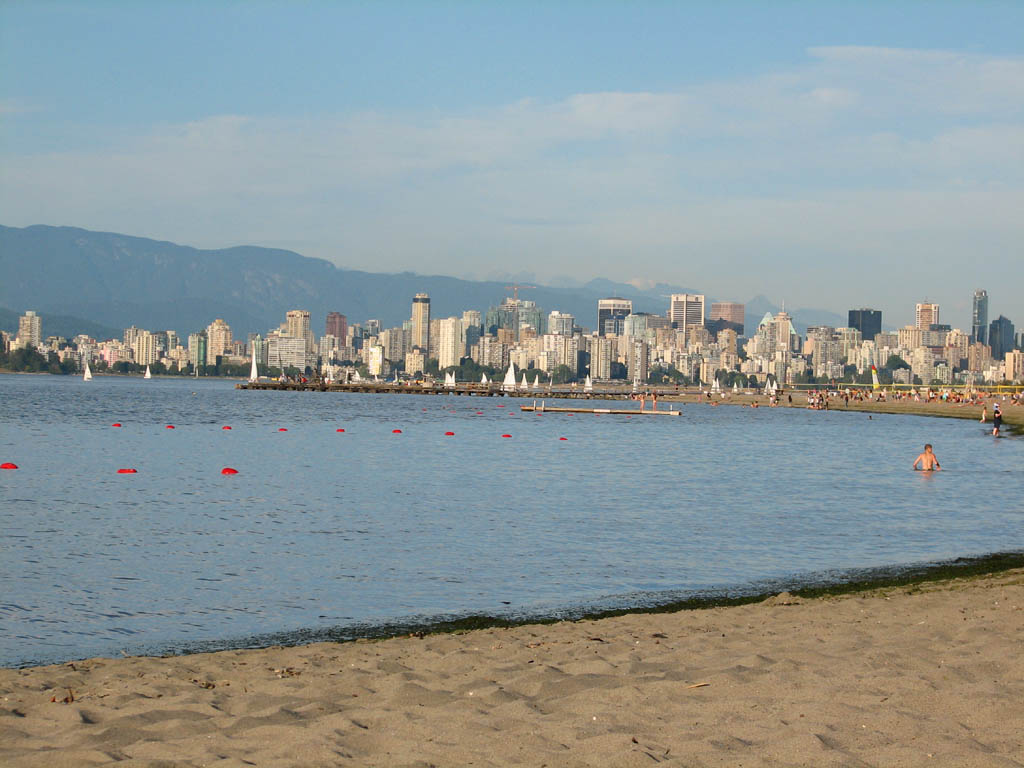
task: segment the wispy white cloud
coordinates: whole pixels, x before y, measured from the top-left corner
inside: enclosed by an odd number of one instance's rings
[[[303,250],[354,267],[448,272],[487,271],[486,262],[510,262],[543,276],[571,272],[702,285],[708,292],[742,297],[775,279],[780,287],[809,285],[800,271],[831,255],[880,268],[926,260],[952,268],[981,247],[998,260],[1024,238],[1018,210],[1024,209],[1024,58],[860,47],[812,48],[805,66],[750,78],[698,84],[671,92],[606,92],[574,94],[550,104],[526,99],[497,108],[447,112],[371,112],[298,118],[219,115],[181,125],[159,126],[112,147],[3,158],[0,203],[9,223],[72,223],[210,245],[263,241],[303,243]],[[856,270],[833,286],[835,301],[862,300],[868,290],[894,290]],[[1010,276],[1024,284],[1024,267],[1010,263]],[[769,255],[775,266],[766,277],[760,262]]]

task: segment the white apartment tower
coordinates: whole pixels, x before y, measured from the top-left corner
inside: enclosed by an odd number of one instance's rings
[[[430,358],[430,299],[427,293],[418,293],[413,297],[412,308],[412,338],[411,343],[413,347],[418,347],[422,349],[426,357]]]
[[[670,304],[668,314],[669,320],[676,329],[684,331],[684,338],[688,338],[689,330],[694,327],[703,327],[705,314],[705,294],[673,294],[670,298]]]

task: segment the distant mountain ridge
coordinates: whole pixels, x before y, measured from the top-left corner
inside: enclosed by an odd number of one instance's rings
[[[288,309],[309,309],[317,336],[329,311],[342,312],[353,323],[376,317],[387,328],[409,319],[412,296],[419,291],[430,294],[433,317],[457,315],[466,309],[488,310],[508,295],[503,282],[462,280],[457,278],[408,273],[385,274],[339,268],[329,262],[286,250],[249,246],[207,250],[128,235],[42,225],[14,228],[0,225],[0,305],[18,314],[32,308],[44,316],[44,334],[70,335],[66,320],[81,318],[95,330],[118,329],[133,325],[153,330],[172,329],[184,334],[203,328],[219,316],[229,323],[238,338],[250,332],[262,333],[282,323]],[[695,292],[684,287],[659,284],[647,290],[597,277],[586,284],[560,287],[541,286],[522,293],[546,311],[557,310],[573,314],[581,326],[596,326],[596,299],[614,295],[633,300],[635,310],[664,314],[670,292]],[[747,329],[761,318],[753,305],[747,309]],[[801,310],[793,311],[796,324],[825,322],[805,319]],[[11,318],[0,314],[0,323],[10,328]]]

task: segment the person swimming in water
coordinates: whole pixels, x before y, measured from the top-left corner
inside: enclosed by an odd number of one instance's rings
[[[922,471],[936,471],[941,469],[938,461],[933,451],[931,444],[925,444],[923,452],[914,460],[913,467],[916,471],[920,462]]]

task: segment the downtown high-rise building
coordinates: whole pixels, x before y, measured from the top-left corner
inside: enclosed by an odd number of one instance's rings
[[[311,323],[310,312],[305,310],[290,310],[286,314],[285,334],[290,337],[302,338],[305,340],[307,353],[313,352],[315,348],[315,341],[311,329]]]
[[[207,340],[207,359],[211,361],[215,361],[216,357],[227,354],[232,344],[232,334],[230,326],[221,318],[218,318],[206,328]]]
[[[988,331],[988,339],[993,360],[998,361],[1005,359],[1006,353],[1014,349],[1016,341],[1014,325],[1006,316],[1001,315],[990,323]]]
[[[419,347],[424,353],[426,357],[430,358],[430,299],[427,293],[417,293],[414,297],[412,303],[412,334],[411,343],[412,347]]]
[[[863,340],[873,340],[877,334],[881,333],[882,327],[882,311],[868,308],[863,308],[859,309],[851,309],[848,313],[848,327],[860,331]]]
[[[337,339],[341,340],[345,340],[347,336],[348,325],[346,316],[337,312],[329,312],[326,317],[325,328],[325,335],[333,336]]]
[[[745,304],[736,302],[713,302],[710,307],[709,320],[713,321],[722,320],[732,324],[738,324],[741,329],[741,333],[745,322]]]
[[[24,315],[19,318],[19,327],[17,337],[18,345],[24,347],[35,347],[41,344],[42,340],[41,329],[41,317],[34,311],[27,311]]]
[[[972,309],[972,317],[971,338],[972,342],[988,343],[988,295],[985,289],[974,290]]]
[[[701,294],[673,294],[670,298],[668,317],[674,328],[684,332],[684,338],[688,338],[689,331],[694,327],[704,327],[705,309],[705,296]]]
[[[439,320],[438,329],[437,356],[439,368],[446,368],[460,365],[465,349],[465,338],[461,319],[455,316]]]
[[[923,302],[925,303],[917,303],[915,309],[915,328],[922,330],[929,330],[931,325],[939,324],[939,305],[936,303]]]
[[[597,331],[599,336],[614,335],[622,335],[625,318],[632,313],[632,301],[618,297],[610,297],[598,300],[598,322]]]

